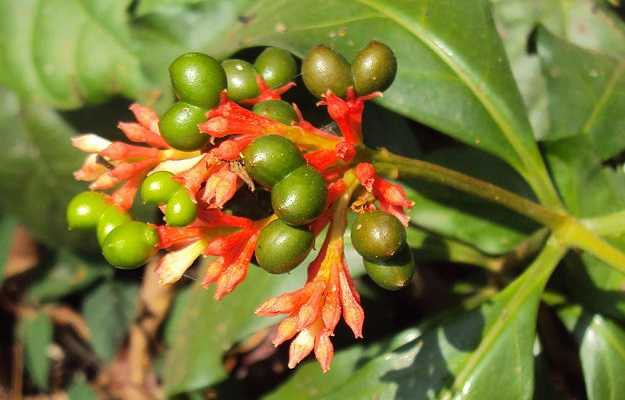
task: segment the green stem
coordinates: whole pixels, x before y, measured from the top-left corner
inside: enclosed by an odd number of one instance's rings
[[[616,236],[625,232],[625,210],[608,214],[585,220],[582,223],[589,229],[602,236]]]
[[[412,159],[393,154],[384,149],[367,154],[379,170],[395,171],[401,175],[414,177],[450,187],[511,209],[534,220],[550,229],[563,246],[576,247],[588,252],[625,275],[625,254],[607,242],[603,240],[594,232],[586,226],[564,212],[549,209],[523,197],[492,184],[425,161]],[[606,223],[608,217],[604,217],[604,230],[608,226],[613,230],[616,223]]]
[[[523,197],[492,184],[425,161],[412,159],[393,154],[384,149],[372,153],[371,158],[379,169],[396,169],[400,175],[416,177],[453,188],[501,205],[511,209],[536,221],[545,226],[555,229],[567,220],[567,215],[559,211],[551,210]]]
[[[578,221],[569,217],[567,222],[553,232],[563,244],[581,249],[590,253],[620,272],[625,274],[625,254],[618,249],[599,237],[596,233],[592,231]]]

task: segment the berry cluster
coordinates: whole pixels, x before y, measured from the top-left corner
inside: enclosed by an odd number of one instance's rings
[[[393,52],[383,43],[373,42],[359,52],[351,64],[331,47],[315,46],[302,61],[303,84],[318,98],[340,130],[339,136],[315,127],[303,118],[299,109],[280,98],[294,85],[298,67],[290,52],[273,47],[265,49],[252,64],[232,58],[221,63],[204,54],[188,53],[175,60],[169,70],[177,101],[160,119],[153,110],[134,103],[130,108],[138,122],[122,122],[117,126],[133,144],[109,141],[93,134],[76,137],[72,144],[89,154],[75,178],[91,182],[91,190],[77,195],[68,205],[67,218],[70,229],[95,229],[105,258],[118,268],[137,268],[161,251],[158,269],[162,284],[176,283],[199,256],[212,256],[202,283],[216,285],[215,297],[219,299],[231,292],[245,277],[252,257],[266,271],[277,275],[295,269],[311,251],[315,238],[325,232],[324,242],[308,270],[308,279],[301,289],[267,300],[255,311],[259,316],[287,315],[278,326],[274,345],[291,339],[289,367],[293,367],[313,351],[325,372],[329,369],[334,351],[330,339],[341,317],[357,337],[361,337],[364,314],[344,256],[343,240],[349,210],[358,214],[350,232],[354,247],[362,256],[368,274],[380,286],[393,291],[407,285],[414,271],[414,261],[406,242],[407,208],[412,206],[401,187],[380,177],[370,159],[371,152],[363,146],[361,121],[365,102],[379,96],[393,81],[397,67]],[[132,220],[128,212],[138,191],[143,202],[158,205],[164,215],[163,224],[148,224]],[[271,194],[271,209],[260,216],[232,205],[251,192]]]

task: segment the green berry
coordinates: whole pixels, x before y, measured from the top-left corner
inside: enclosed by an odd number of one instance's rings
[[[159,123],[160,133],[169,145],[179,150],[187,151],[196,150],[202,147],[208,141],[209,136],[200,132],[197,125],[206,120],[205,114],[205,110],[185,102],[180,101],[174,104],[162,117]]]
[[[298,148],[289,140],[281,136],[275,135],[260,136],[247,146],[243,152],[243,157],[248,174],[257,182],[268,187],[273,187],[276,183],[284,178],[295,169],[305,164],[305,161]]]
[[[103,255],[110,264],[118,268],[125,269],[131,269],[136,268],[146,263],[149,258],[155,254],[159,240],[157,232],[154,228],[142,222],[135,221],[131,221],[117,227],[110,232],[104,241],[102,247]]]
[[[397,70],[397,62],[394,53],[388,46],[376,41],[372,41],[363,49],[359,52],[353,62],[351,67],[355,89],[357,94],[362,96],[377,91],[384,91],[391,85],[395,77]]]
[[[330,48],[322,45],[318,45],[310,50],[302,63],[302,76],[305,85],[312,94],[319,98],[329,90],[339,97],[344,97],[349,87],[353,85],[352,76],[350,65],[344,57]]]
[[[399,252],[406,242],[406,231],[404,227],[398,219],[392,215],[382,211],[374,211],[358,215],[351,228],[351,238],[354,248],[366,259],[370,261],[379,261],[389,259]]]
[[[285,273],[290,271],[300,264],[306,257],[311,250],[314,239],[314,235],[308,230],[303,228],[290,226],[280,220],[275,220],[263,229],[260,234],[256,248],[256,258],[260,267],[270,273],[277,274]]]
[[[267,47],[256,59],[254,65],[256,71],[260,74],[267,85],[272,88],[276,88],[294,80],[297,73],[297,66],[294,58],[289,52],[283,49],[274,47]]]
[[[226,76],[224,71],[219,62],[207,55],[199,53],[186,53],[177,58],[169,67],[169,71],[172,84],[177,97],[186,102],[205,109],[211,108],[218,104],[220,92],[226,88]]]
[[[110,205],[102,214],[97,225],[97,239],[101,246],[103,245],[106,238],[111,231],[117,227],[132,220],[129,214],[117,206],[115,205]]]
[[[406,287],[409,283],[415,271],[415,266],[413,257],[409,247],[405,245],[400,252],[390,259],[383,261],[370,261],[363,259],[364,266],[369,276],[376,284],[385,289],[394,291]]]
[[[197,206],[187,189],[183,187],[173,194],[167,203],[165,215],[165,219],[168,225],[180,227],[185,226],[194,221],[197,215]]]
[[[71,200],[67,207],[66,214],[66,218],[69,229],[92,229],[96,228],[100,217],[109,204],[105,197],[102,193],[87,191],[78,194]]]
[[[327,195],[327,191],[326,184],[322,176],[318,172],[308,165],[304,165],[296,169],[275,185],[272,191],[272,206],[275,212],[282,220],[291,225],[304,225],[310,223],[324,211]]]
[[[177,191],[181,188],[181,184],[172,178],[175,176],[171,173],[166,171],[160,171],[151,174],[145,178],[141,186],[140,192],[143,202],[149,204],[159,204],[166,203],[173,195]]]
[[[253,66],[253,65],[245,61],[237,59],[229,59],[222,62],[223,69],[225,70],[227,79],[227,91],[229,99],[238,102],[242,100],[255,97],[260,94],[258,86],[256,82],[256,71]]]
[[[284,124],[289,125],[297,120],[297,115],[290,104],[282,100],[267,100],[254,105],[253,110],[255,113],[280,122]]]

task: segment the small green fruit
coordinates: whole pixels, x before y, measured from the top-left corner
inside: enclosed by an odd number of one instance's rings
[[[400,252],[390,259],[383,261],[370,261],[363,259],[364,266],[369,276],[376,284],[385,289],[393,291],[401,289],[408,286],[415,271],[415,266],[412,254],[408,246],[404,246]]]
[[[168,225],[179,227],[185,226],[194,221],[197,215],[197,206],[187,189],[183,187],[173,194],[167,203],[165,215],[165,219]]]
[[[312,48],[302,62],[302,77],[305,85],[312,94],[319,98],[329,90],[339,97],[345,97],[348,88],[353,85],[352,75],[349,62],[342,56],[331,48],[321,45]]]
[[[271,187],[281,180],[294,170],[306,163],[298,148],[289,140],[281,136],[275,135],[260,136],[247,146],[243,152],[243,157],[248,174],[256,181],[264,186]]]
[[[130,215],[125,211],[115,205],[110,205],[102,214],[97,225],[97,238],[101,247],[103,245],[106,238],[111,231],[117,227],[127,222],[131,221]]]
[[[166,171],[159,171],[154,173],[153,173],[146,177],[141,186],[140,192],[143,202],[149,204],[162,204],[167,202],[172,197],[174,193],[180,189],[182,185],[173,178],[175,176],[171,173]]]
[[[397,62],[394,54],[390,48],[382,43],[373,40],[369,45],[360,51],[357,55],[351,66],[355,89],[357,94],[361,96],[377,91],[384,91],[391,85],[396,75],[397,69]]]
[[[172,84],[177,97],[186,102],[201,108],[210,109],[218,104],[220,92],[226,88],[226,76],[224,70],[217,60],[207,55],[199,53],[186,53],[177,58],[169,67],[169,71]]]
[[[78,194],[71,200],[66,209],[66,218],[69,229],[79,229],[83,230],[96,228],[101,215],[110,204],[106,199],[104,194],[97,192],[87,191]]]
[[[205,110],[185,102],[180,101],[174,104],[161,118],[159,124],[160,132],[167,143],[178,150],[189,151],[196,150],[202,147],[208,141],[209,136],[200,132],[197,125],[206,121]]]
[[[103,255],[110,264],[118,268],[125,269],[134,269],[146,263],[148,259],[156,253],[159,240],[156,230],[152,227],[142,222],[135,221],[131,221],[117,227],[110,232],[106,238],[102,247]]]
[[[222,65],[226,73],[227,81],[227,91],[229,99],[238,102],[242,100],[255,97],[260,94],[258,86],[256,82],[256,71],[253,66],[253,65],[245,61],[237,59],[229,59],[222,62]]]
[[[323,212],[325,208],[327,195],[327,189],[326,184],[323,178],[318,172],[308,165],[304,165],[296,169],[276,184],[274,186],[272,192],[272,206],[278,217],[288,224],[297,226],[307,224],[311,222]]]
[[[260,267],[269,272],[275,274],[279,274],[289,272],[301,263],[306,257],[311,250],[314,239],[314,235],[308,230],[303,228],[290,226],[280,220],[275,220],[263,229],[260,234],[256,249],[256,258]]]
[[[254,65],[256,71],[260,74],[267,85],[272,88],[276,88],[294,80],[297,73],[297,66],[294,58],[289,52],[283,49],[275,47],[267,47],[256,59]]]
[[[370,261],[380,261],[388,259],[398,253],[405,244],[406,240],[406,231],[404,227],[398,219],[392,215],[382,211],[375,211],[359,214],[351,227],[351,238],[354,248],[366,259]]]
[[[297,114],[290,104],[282,100],[267,100],[254,105],[253,110],[255,113],[280,122],[287,125],[290,125],[297,120]]]

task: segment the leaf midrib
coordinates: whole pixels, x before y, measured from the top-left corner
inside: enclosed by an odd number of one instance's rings
[[[615,92],[615,86],[625,71],[625,59],[616,66],[604,88],[603,88],[601,96],[595,104],[592,111],[583,125],[582,132],[584,134],[589,134],[601,112],[602,112]]]

